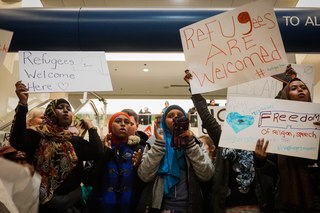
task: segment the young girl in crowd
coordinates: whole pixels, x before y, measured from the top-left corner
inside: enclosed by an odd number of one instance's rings
[[[93,126],[91,122],[87,120],[83,120],[83,127],[89,130],[89,142],[77,136],[73,136],[68,129],[72,121],[72,115],[70,103],[64,99],[56,99],[50,102],[45,111],[44,120],[44,124],[26,128],[26,115],[28,111],[27,105],[28,97],[28,88],[20,81],[16,83],[16,93],[19,99],[19,103],[16,109],[15,119],[12,124],[10,139],[10,143],[15,149],[23,151],[27,153],[27,162],[34,165],[36,171],[41,175],[42,179],[40,187],[40,212],[50,213],[65,212],[87,212],[86,207],[82,199],[80,183],[82,182],[83,174],[83,161],[98,159],[102,156],[103,150],[97,130]]]
[[[213,184],[213,180],[212,177],[209,181],[203,182],[201,183],[201,187],[203,195],[203,213],[210,212],[210,205],[211,199],[210,201],[211,195],[211,191]],[[216,157],[216,148],[213,141],[212,140],[208,135],[201,135],[200,137],[199,135],[199,140],[202,142],[208,153],[210,159],[213,164]]]
[[[137,169],[141,161],[143,147],[139,144],[139,140],[128,140],[130,131],[131,123],[130,117],[125,112],[120,112],[115,114],[110,118],[108,127],[109,129],[109,134],[105,137],[106,144],[110,137],[111,139],[105,149],[105,153],[103,157],[93,168],[93,172],[97,178],[94,182],[92,194],[88,201],[89,212],[96,213],[132,213],[136,212],[137,204],[139,200],[141,192],[143,188],[143,183],[139,178],[137,174]],[[132,137],[136,139],[138,137]]]
[[[211,190],[210,207],[210,212],[220,213],[221,212],[264,212],[268,213],[273,212],[273,200],[272,193],[274,189],[273,178],[262,175],[256,172],[254,165],[254,157],[253,152],[242,150],[237,150],[218,147],[221,131],[220,125],[210,113],[208,109],[206,100],[199,94],[194,94],[191,98],[195,106],[202,121],[202,127],[206,129],[209,135],[217,148],[215,163],[215,171],[213,179],[213,185]],[[187,69],[184,79],[189,85],[189,80],[193,78]]]
[[[213,141],[212,140],[208,135],[201,135],[200,137],[199,135],[199,140],[203,143],[208,153],[209,157],[212,162],[214,162],[214,160],[216,156],[216,148]]]
[[[142,194],[138,208],[139,212],[160,212],[165,213],[169,212],[194,213],[202,213],[202,194],[200,185],[200,181],[207,181],[213,176],[213,165],[204,147],[201,149],[194,138],[192,131],[186,129],[179,137],[187,137],[188,141],[186,148],[179,151],[170,146],[173,128],[173,118],[178,117],[188,117],[183,109],[176,105],[172,105],[165,109],[165,110],[160,122],[160,133],[158,131],[156,122],[154,127],[155,131],[155,137],[152,137],[148,140],[155,140],[149,143],[153,144],[150,150],[146,149],[143,155],[142,161],[138,169],[138,175],[144,182],[148,182]]]
[[[267,155],[266,151],[268,146],[268,140],[264,146],[264,139],[257,141],[255,152],[256,166],[259,172],[269,175],[274,175],[275,172],[279,177],[278,185],[275,198],[275,208],[283,212],[294,213],[303,212],[319,212],[319,208],[315,211],[315,201],[314,192],[318,192],[318,197],[319,195],[319,185],[313,184],[311,178],[310,171],[314,167],[307,167],[317,162],[319,166],[319,155],[317,161],[314,161],[302,158],[280,155]],[[283,90],[281,94],[281,99],[296,101],[311,102],[310,92],[307,86],[298,78],[293,78]],[[319,172],[317,167],[317,168],[316,176],[317,181],[318,179]],[[319,197],[317,203],[319,206]],[[319,122],[314,123],[319,125]]]

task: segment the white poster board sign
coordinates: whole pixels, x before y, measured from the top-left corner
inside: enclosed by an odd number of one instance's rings
[[[74,92],[97,91],[112,91],[112,86],[109,72],[104,52],[55,52],[51,51],[47,52],[39,51],[19,51],[19,63],[20,79],[27,87],[29,89],[29,93],[58,92]]]
[[[13,34],[13,32],[5,30],[0,29],[0,69],[4,61],[6,54],[8,51],[11,41]]]
[[[273,8],[273,0],[260,0],[221,14],[217,15],[180,29],[180,33],[187,66],[194,78],[190,81],[192,94],[195,94],[218,90],[224,88],[246,82],[284,72],[287,64],[287,59],[281,37],[277,21]]]
[[[250,97],[271,98],[275,98],[280,90],[284,87],[282,82],[271,77],[267,77],[260,79],[256,80],[234,86],[228,87],[228,97],[235,96]],[[297,73],[297,78],[300,78],[308,87],[310,91],[312,98],[313,96],[314,84],[315,66],[313,65],[291,64]]]
[[[39,189],[41,182],[41,177],[39,173],[35,172],[32,177],[28,168],[17,163],[8,160],[0,157],[0,171],[6,171],[4,172],[0,172],[0,203],[2,202],[10,212],[14,213],[18,212],[23,213],[37,213],[39,205]]]
[[[256,145],[257,139],[262,138],[269,141],[267,152],[312,159],[317,159],[320,133],[320,127],[312,123],[320,120],[320,104],[307,102],[293,101],[274,99],[256,98],[230,97],[228,101],[226,117],[220,140],[219,146],[237,149],[242,149],[254,151]]]
[[[214,106],[208,106],[208,109],[211,114],[221,126],[221,128],[222,128],[225,121],[226,107]],[[202,121],[198,113],[197,117],[198,127],[198,134],[199,136],[204,135],[208,135],[207,130],[202,127]]]

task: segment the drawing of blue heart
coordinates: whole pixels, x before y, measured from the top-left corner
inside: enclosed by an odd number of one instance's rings
[[[228,114],[226,118],[227,123],[231,126],[233,130],[237,133],[244,129],[245,129],[250,126],[254,123],[254,117],[250,115],[245,115],[243,116],[237,112],[232,112]]]
[[[59,82],[58,85],[59,88],[64,91],[68,88],[69,84],[68,82],[62,83],[63,82]]]

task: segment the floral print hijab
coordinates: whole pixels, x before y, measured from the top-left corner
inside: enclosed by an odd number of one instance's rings
[[[41,175],[42,179],[40,187],[40,202],[43,204],[49,201],[52,197],[54,192],[63,182],[71,172],[73,168],[77,165],[78,161],[74,148],[70,141],[71,137],[70,131],[61,127],[58,119],[55,112],[55,108],[62,103],[66,103],[70,105],[69,102],[64,99],[55,99],[49,103],[45,111],[45,121],[43,125],[34,126],[29,128],[35,131],[40,135],[41,139],[37,150],[35,154],[35,158],[34,165],[37,172]]]

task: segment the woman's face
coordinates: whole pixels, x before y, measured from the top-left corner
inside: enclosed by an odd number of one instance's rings
[[[44,113],[42,113],[38,115],[34,118],[29,120],[28,121],[28,125],[30,126],[39,125],[43,124],[44,120]]]
[[[63,127],[67,127],[71,125],[72,121],[72,114],[73,116],[70,105],[66,103],[62,103],[57,106],[56,105],[55,112],[61,126]]]
[[[121,140],[122,139],[124,139],[129,136],[128,135],[130,131],[131,124],[129,118],[127,116],[123,115],[119,115],[113,120],[112,125],[112,133],[113,135]]]
[[[174,109],[170,111],[167,115],[165,119],[166,124],[169,130],[172,132],[173,128],[173,121],[172,119],[176,117],[185,117],[184,114],[184,113],[177,109]]]
[[[289,88],[289,94],[290,100],[301,101],[306,101],[306,103],[309,99],[309,91],[307,87],[303,82],[299,81],[294,81],[290,83]]]

